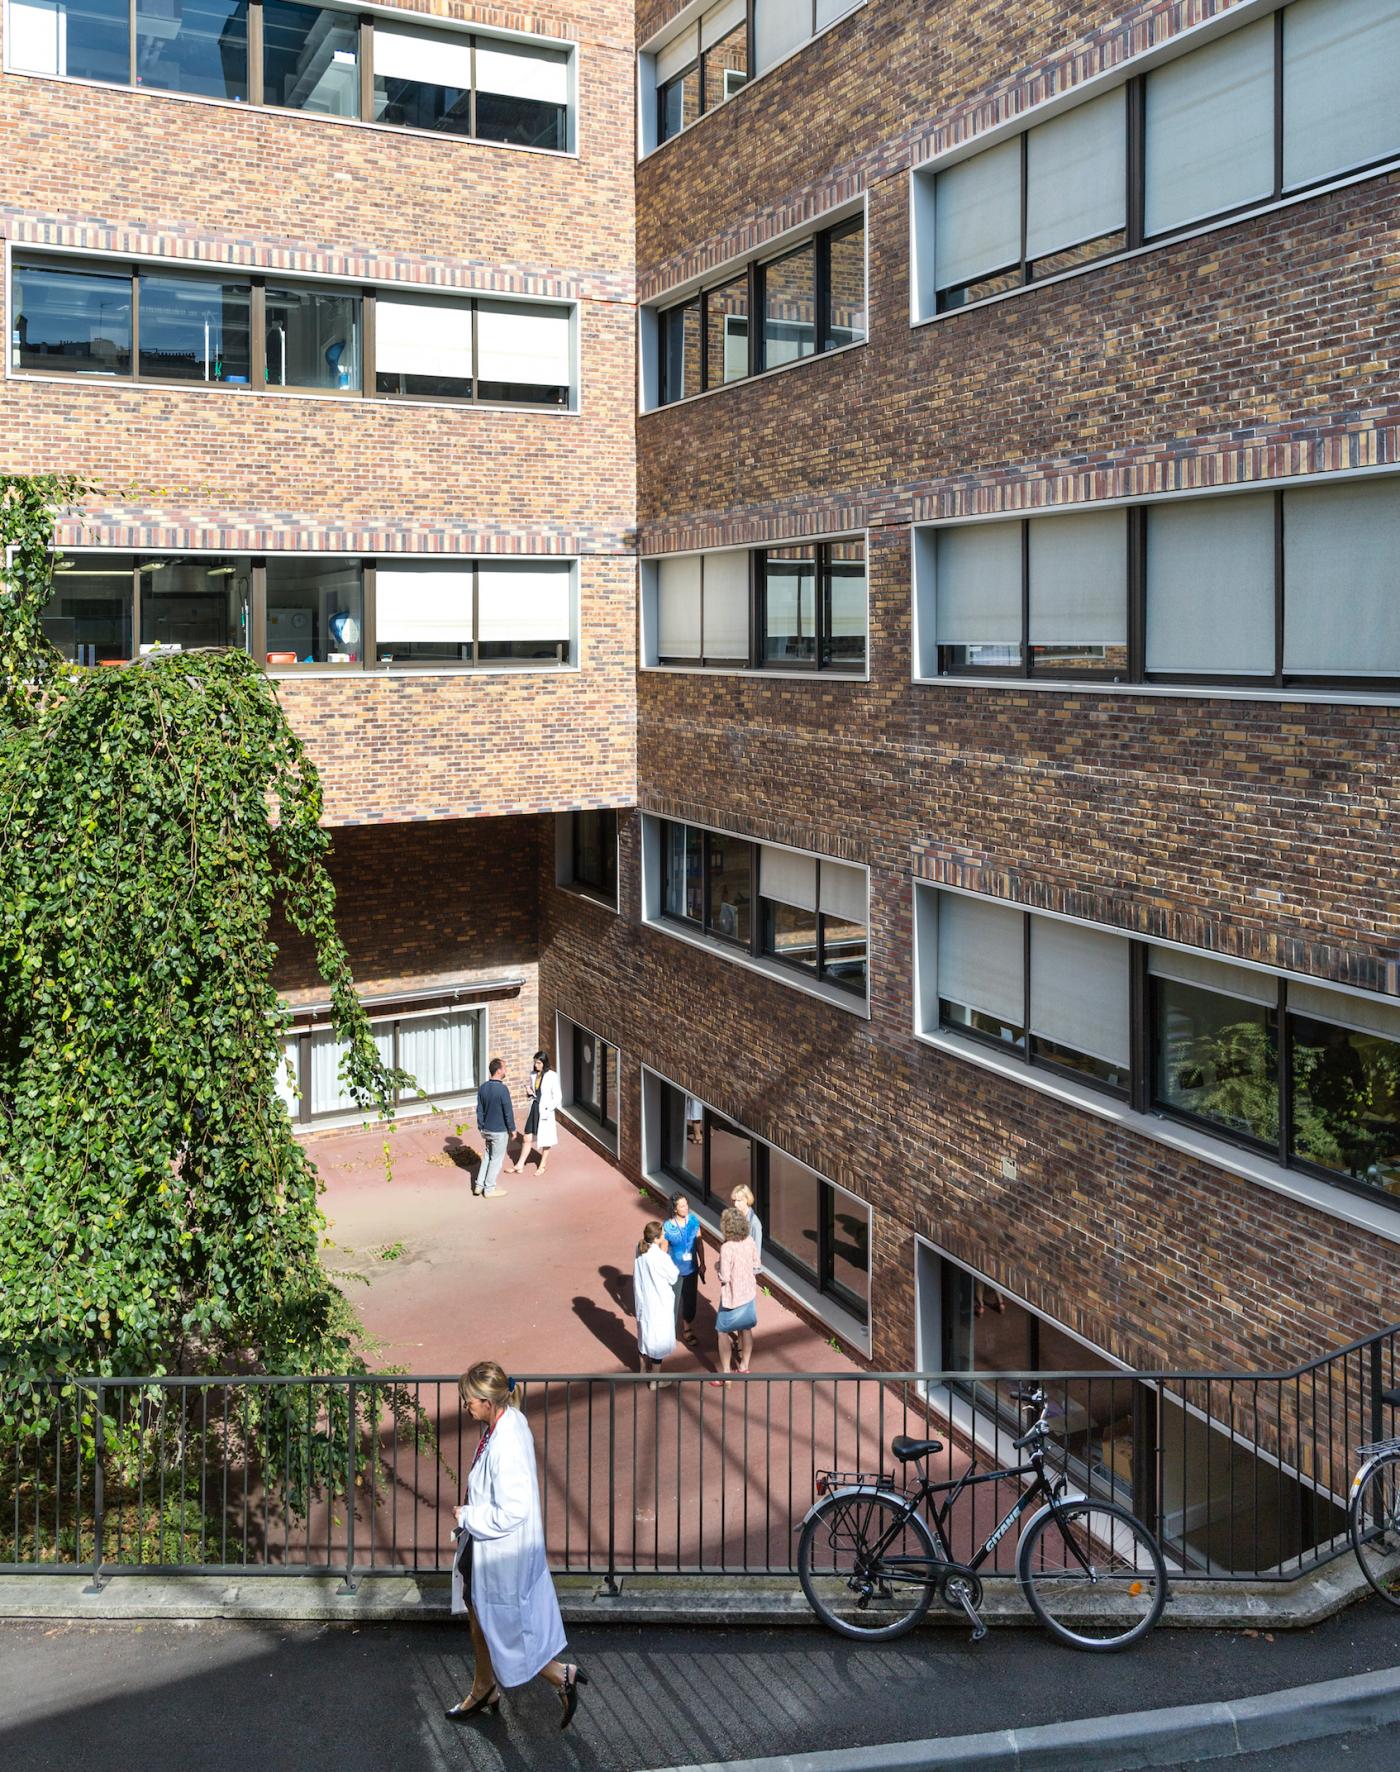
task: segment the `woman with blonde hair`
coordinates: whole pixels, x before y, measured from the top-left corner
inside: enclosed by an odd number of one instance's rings
[[[558,1691],[563,1711],[561,1729],[570,1726],[578,1703],[577,1686],[588,1678],[576,1665],[559,1660],[567,1639],[546,1561],[534,1445],[515,1383],[494,1360],[478,1361],[458,1380],[463,1407],[483,1429],[468,1475],[465,1503],[457,1510],[458,1553],[453,1568],[452,1612],[468,1611],[475,1661],[473,1685],[467,1696],[445,1713],[454,1723],[499,1706],[503,1688],[519,1687],[540,1674]]]
[[[669,1253],[661,1222],[653,1220],[644,1226],[634,1262],[634,1307],[642,1372],[658,1372],[664,1359],[674,1352],[676,1340],[675,1290],[680,1275]],[[658,1382],[654,1377],[649,1380],[649,1388],[656,1389]]]
[[[742,1183],[732,1191],[731,1205],[742,1213],[746,1220],[755,1245],[756,1265],[757,1271],[761,1272],[763,1234],[762,1222],[755,1208],[755,1197],[751,1188],[746,1183]]]
[[[728,1384],[732,1358],[735,1370],[743,1374],[749,1370],[756,1317],[758,1255],[748,1219],[743,1212],[731,1206],[721,1214],[720,1228],[723,1240],[718,1257],[721,1307],[717,1315],[720,1367],[724,1377],[709,1381],[715,1385]]]

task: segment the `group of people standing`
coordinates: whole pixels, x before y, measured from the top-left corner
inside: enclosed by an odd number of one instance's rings
[[[655,1375],[675,1349],[677,1336],[691,1349],[699,1347],[695,1329],[700,1283],[705,1279],[706,1255],[701,1223],[684,1193],[672,1197],[670,1218],[645,1224],[634,1261],[634,1306],[642,1371]],[[716,1320],[720,1376],[709,1382],[718,1385],[730,1384],[730,1372],[749,1372],[757,1317],[757,1282],[761,1271],[762,1228],[749,1187],[737,1187],[720,1219],[721,1242],[717,1262],[721,1301]],[[652,1375],[648,1383],[653,1390],[661,1381]]]
[[[510,1162],[510,1145],[517,1132],[513,1099],[506,1081],[505,1061],[499,1057],[490,1059],[487,1081],[478,1088],[476,1115],[485,1148],[480,1170],[472,1185],[472,1194],[490,1198],[504,1197],[506,1190],[497,1185],[499,1174],[521,1175],[533,1148],[537,1153],[537,1175],[544,1176],[551,1151],[558,1142],[557,1111],[562,1103],[562,1088],[548,1051],[535,1052],[525,1086],[529,1105],[518,1156]]]

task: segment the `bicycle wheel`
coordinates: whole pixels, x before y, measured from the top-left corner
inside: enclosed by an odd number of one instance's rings
[[[1373,1590],[1391,1605],[1400,1608],[1400,1452],[1376,1459],[1350,1500],[1349,1527],[1354,1553]]]
[[[805,1596],[821,1621],[836,1633],[857,1641],[888,1641],[915,1627],[928,1611],[934,1594],[924,1580],[890,1570],[884,1558],[910,1557],[941,1561],[930,1530],[919,1515],[912,1515],[899,1526],[877,1559],[872,1548],[900,1522],[901,1509],[893,1498],[869,1493],[836,1495],[823,1501],[804,1527],[798,1549],[798,1573]]]
[[[1094,1651],[1113,1651],[1135,1644],[1155,1626],[1163,1611],[1167,1593],[1166,1568],[1154,1536],[1127,1510],[1112,1503],[1086,1500],[1060,1503],[1057,1514],[1047,1511],[1029,1529],[1018,1554],[1017,1573],[1035,1615],[1054,1635],[1073,1647]]]

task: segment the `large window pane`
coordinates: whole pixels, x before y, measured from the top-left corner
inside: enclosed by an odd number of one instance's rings
[[[311,1065],[310,1112],[312,1116],[353,1111],[361,1109],[341,1078],[340,1067],[348,1048],[338,1040],[332,1028],[316,1030],[311,1036]],[[371,1037],[381,1061],[392,1066],[394,1033],[392,1020],[371,1024]]]
[[[660,660],[698,661],[702,653],[701,609],[703,564],[701,555],[689,555],[659,560],[656,570],[657,599],[658,655]]]
[[[1145,233],[1150,237],[1270,196],[1274,183],[1274,23],[1270,17],[1250,25],[1149,73],[1146,79],[1145,190]]]
[[[668,140],[696,121],[700,115],[701,75],[699,64],[695,64],[661,85],[658,91],[658,132],[660,141]]]
[[[866,335],[865,236],[863,219],[859,219],[833,230],[829,240],[829,284],[825,322],[825,348],[837,348],[863,340]]]
[[[473,345],[471,305],[467,302],[418,301],[398,296],[380,295],[375,302],[375,379],[377,392],[430,397],[470,397],[473,391]]]
[[[376,649],[379,662],[414,661],[471,662],[473,654],[474,615],[474,573],[471,567],[416,565],[401,567],[379,566],[376,575]]]
[[[748,1135],[711,1117],[706,1124],[709,1159],[707,1198],[718,1206],[729,1206],[734,1190],[741,1185],[752,1186],[752,1156],[753,1142]]]
[[[358,561],[296,556],[269,558],[266,564],[266,662],[270,664],[311,663],[360,663],[363,659],[363,619],[362,574]]]
[[[1146,666],[1148,673],[1177,673],[1194,676],[1271,674],[1275,666],[1275,508],[1272,494],[1221,497],[1150,507],[1147,511],[1146,622]]]
[[[571,380],[570,309],[562,307],[542,307],[482,300],[477,301],[477,357],[478,395],[485,400],[560,406],[568,404]]]
[[[700,392],[703,345],[701,334],[700,303],[698,298],[664,311],[658,318],[660,361],[659,404],[668,404]]]
[[[480,1012],[473,1010],[453,1010],[404,1018],[399,1024],[399,1064],[413,1077],[420,1091],[430,1097],[460,1094],[477,1088],[477,1041]],[[415,1099],[413,1090],[407,1090],[402,1098],[407,1101]]]
[[[725,285],[708,292],[706,298],[706,365],[707,387],[717,387],[747,376],[749,372],[749,281],[746,273]]]
[[[824,1190],[828,1219],[829,1285],[838,1296],[864,1320],[869,1316],[870,1209],[838,1189],[828,1186]]]
[[[703,1198],[703,1107],[696,1098],[663,1082],[660,1086],[662,1164],[680,1184],[692,1188],[696,1200]]]
[[[811,36],[813,28],[813,0],[754,0],[755,69],[762,72],[790,53]]]
[[[698,828],[676,823],[666,823],[662,826],[665,914],[697,923],[703,921],[703,834]]]
[[[726,4],[716,8],[702,21],[704,100],[706,110],[712,110],[739,90],[747,82],[747,35],[746,10],[742,0],[729,0]]]
[[[1112,1087],[1127,1088],[1129,1072],[1129,944],[1126,938],[1049,918],[1031,916],[1031,1030],[1037,1055]]]
[[[1289,985],[1288,1027],[1293,1095],[1291,1149],[1298,1158],[1400,1196],[1400,1007],[1384,1003],[1357,1009],[1353,999],[1314,987]]]
[[[750,583],[748,550],[716,551],[703,557],[703,606],[702,641],[705,660],[747,664],[749,655],[749,633]]]
[[[1022,525],[1015,521],[952,527],[936,531],[935,548],[936,608],[935,629],[940,671],[951,672],[970,667],[1015,668],[1020,665],[1022,622]]]
[[[17,262],[14,268],[11,361],[12,369],[97,375],[129,375],[131,368],[132,328],[130,275],[29,266]]]
[[[572,622],[572,568],[566,563],[543,564],[483,559],[477,566],[477,635],[480,661],[526,661],[564,663],[569,657]]]
[[[1127,516],[1121,511],[1036,519],[1029,522],[1029,638],[1033,668],[1053,675],[1084,671],[1123,673],[1127,670]]]
[[[751,937],[753,847],[746,840],[707,831],[704,838],[708,857],[706,928],[711,934],[749,946]]]
[[[817,661],[816,609],[817,605],[816,548],[795,546],[768,550],[765,556],[765,581],[764,658],[768,664],[809,666]]]
[[[1400,677],[1400,481],[1394,477],[1284,493],[1284,670],[1289,673],[1368,677]]]
[[[355,117],[359,115],[359,20],[353,12],[291,3],[287,0],[264,0],[264,101],[269,104],[320,114]]]
[[[1027,140],[1027,259],[1033,262],[1033,275],[1043,276],[1124,244],[1126,217],[1126,155],[1125,90],[1121,88],[1029,130]]]
[[[464,136],[471,132],[471,41],[466,35],[407,29],[376,22],[373,34],[374,118],[382,122]]]
[[[771,368],[813,354],[816,349],[815,272],[816,252],[815,241],[807,243],[763,268],[763,368]]]
[[[941,1019],[945,1026],[979,1033],[1014,1047],[1023,1046],[1025,1035],[1025,1002],[1024,913],[1008,906],[945,892],[938,896],[937,972]]]
[[[250,287],[246,282],[222,282],[209,278],[183,276],[166,272],[141,271],[139,278],[139,371],[143,377],[248,386],[251,378]]]
[[[251,560],[247,558],[176,557],[141,564],[141,648],[159,644],[188,650],[195,648],[248,648],[250,641],[251,591]]]
[[[6,49],[11,69],[126,84],[130,81],[130,17],[128,0],[10,0]]]
[[[568,52],[478,37],[476,44],[477,136],[487,140],[561,151],[567,147]]]
[[[938,305],[944,308],[1017,285],[1021,278],[1021,140],[1015,137],[938,173],[935,186],[934,251]]]
[[[809,858],[763,846],[760,857],[760,891],[763,901],[763,946],[765,953],[816,974],[818,966],[816,863]]]
[[[865,666],[867,617],[865,547],[863,540],[833,542],[826,550],[826,602],[823,665],[839,669],[858,670]]]
[[[1285,188],[1292,188],[1400,152],[1400,3],[1396,0],[1299,0],[1284,11],[1283,103]]]
[[[1157,1105],[1214,1123],[1231,1132],[1276,1145],[1279,1125],[1277,1037],[1274,982],[1229,966],[1151,950],[1153,1032],[1156,1050],[1155,1098]],[[1250,993],[1248,998],[1209,988],[1202,982],[1218,976]]]
[[[615,900],[617,889],[617,812],[612,810],[581,811],[574,814],[574,859],[573,872],[575,882],[589,886],[610,900]]]
[[[248,99],[248,33],[246,0],[136,0],[136,84],[233,101]]]
[[[59,560],[54,570],[51,597],[43,613],[44,634],[65,659],[82,664],[122,661],[132,657],[133,556],[113,555],[70,555]]]
[[[811,1171],[776,1149],[769,1148],[767,1155],[768,1176],[767,1213],[764,1225],[764,1244],[814,1281],[819,1277],[822,1181]]]
[[[269,386],[355,391],[360,388],[360,298],[328,289],[304,288],[296,289],[269,286],[266,291],[266,375]]]

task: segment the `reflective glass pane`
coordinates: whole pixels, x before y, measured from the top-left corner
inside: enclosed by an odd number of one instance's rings
[[[753,1183],[751,1162],[752,1142],[748,1135],[713,1119],[708,1128],[709,1165],[707,1198],[721,1206],[728,1206],[736,1187]]]
[[[697,828],[675,823],[663,824],[665,888],[665,914],[699,923],[703,918],[702,834]]]
[[[476,133],[481,139],[562,152],[567,146],[568,52],[478,37],[476,49]]]
[[[748,946],[751,936],[753,846],[745,840],[715,833],[705,833],[704,839],[708,853],[708,896],[706,926],[710,933]]]
[[[822,1183],[816,1175],[780,1151],[770,1148],[767,1153],[768,1171],[767,1209],[764,1230],[765,1245],[814,1280],[818,1278]]]
[[[266,566],[266,664],[313,663],[353,664],[363,661],[362,573],[358,561],[343,562],[324,557],[269,557]]]
[[[131,369],[131,277],[125,274],[17,265],[14,269],[11,359],[12,369],[97,375],[128,375]]]
[[[58,561],[52,578],[52,594],[42,616],[45,635],[65,659],[84,665],[127,660],[132,654],[133,555],[67,555]]]
[[[136,84],[220,99],[246,100],[248,96],[248,32],[246,0],[137,0]]]
[[[776,958],[801,967],[815,975],[817,968],[817,912],[766,899],[763,904],[764,918],[764,952]]]
[[[1266,1004],[1243,1000],[1160,976],[1152,981],[1157,1052],[1155,1092],[1158,1105],[1219,1124],[1230,1131],[1274,1144],[1279,1131],[1276,1012]]]
[[[245,648],[249,645],[252,577],[250,558],[177,557],[141,563],[141,650],[160,645],[185,650],[200,648]]]
[[[583,811],[574,814],[574,878],[576,882],[590,886],[608,898],[616,897],[617,815],[615,811]]]
[[[619,1056],[617,1048],[605,1042],[600,1042],[602,1048],[604,1072],[604,1124],[611,1130],[617,1130],[620,1100],[619,1065]]]
[[[822,977],[863,994],[866,988],[868,940],[866,926],[828,915],[823,917],[823,958]]]
[[[467,135],[471,133],[471,41],[462,35],[408,30],[376,22],[373,43],[374,119],[382,122],[450,134]]]
[[[706,366],[707,386],[713,388],[747,376],[749,371],[748,277],[742,275],[723,287],[708,292],[706,298]]]
[[[662,1113],[662,1160],[667,1169],[684,1185],[694,1186],[695,1198],[702,1198],[703,1176],[703,1109],[698,1099],[663,1082],[660,1086]]]
[[[7,22],[7,57],[10,68],[22,71],[128,84],[130,80],[130,20],[128,0],[10,0]]]
[[[360,298],[330,289],[269,287],[266,292],[266,373],[268,385],[320,389],[358,390],[360,386]]]
[[[695,300],[670,309],[659,316],[661,364],[660,404],[666,404],[700,392],[702,344],[700,330],[700,303]]]
[[[862,1318],[869,1312],[869,1274],[870,1214],[868,1209],[850,1196],[828,1186],[826,1190],[829,1216],[829,1284],[850,1303],[857,1306]]]
[[[354,117],[359,115],[359,23],[353,12],[290,3],[286,0],[264,0],[264,100],[268,104],[321,114]]]
[[[825,550],[826,578],[826,602],[823,665],[839,669],[861,669],[865,666],[867,617],[865,545],[861,539],[831,543]]]
[[[747,25],[742,21],[734,30],[706,50],[703,57],[704,75],[704,98],[706,111],[713,110],[740,89],[747,82]]]
[[[661,86],[658,91],[658,125],[660,140],[667,140],[695,121],[700,116],[700,71],[698,63]]]
[[[816,610],[817,579],[815,548],[792,547],[768,550],[765,556],[764,658],[769,664],[811,665],[817,658]]]
[[[250,286],[245,283],[224,283],[208,278],[144,271],[139,275],[139,373],[144,377],[249,385],[251,370],[250,343]]]
[[[863,340],[866,334],[865,253],[864,222],[859,220],[833,231],[829,244],[829,289],[827,306],[825,348],[836,348]]]
[[[813,354],[816,348],[815,271],[816,251],[815,242],[809,242],[763,268],[763,367],[769,368]]]
[[[574,1085],[575,1103],[596,1114],[601,1113],[601,1093],[603,1086],[603,1069],[600,1059],[600,1042],[595,1035],[576,1028],[574,1035],[575,1066]]]
[[[1400,1043],[1373,1033],[1290,1014],[1289,1019],[1293,1086],[1292,1149],[1299,1158],[1400,1196]]]

